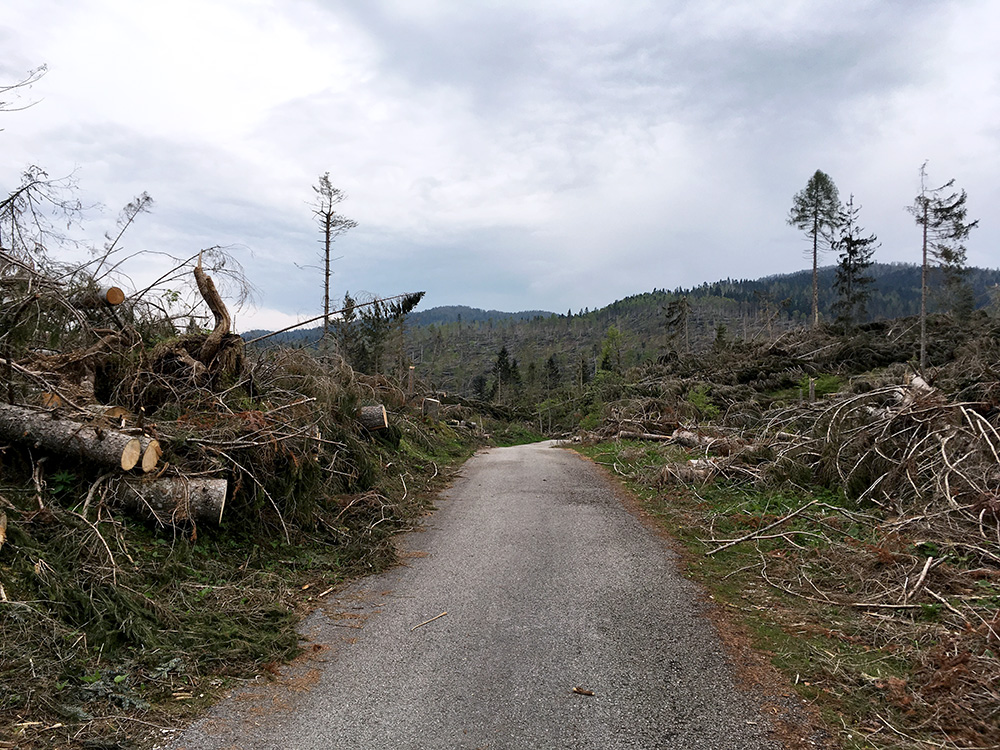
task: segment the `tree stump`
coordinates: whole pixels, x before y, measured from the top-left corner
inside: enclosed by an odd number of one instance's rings
[[[358,417],[358,421],[369,430],[375,431],[385,429],[389,426],[386,409],[384,405],[380,405],[365,406],[360,409]]]

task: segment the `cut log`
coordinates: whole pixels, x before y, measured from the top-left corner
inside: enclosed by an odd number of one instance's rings
[[[387,413],[384,405],[380,405],[367,406],[361,407],[358,417],[359,422],[368,429],[374,431],[388,428],[388,422]]]
[[[141,441],[137,438],[131,438],[125,446],[122,453],[121,460],[121,468],[126,471],[130,471],[138,464],[143,452]]]
[[[144,473],[149,473],[156,467],[162,455],[162,449],[158,441],[154,439],[143,439],[142,444],[142,453],[141,468]]]
[[[439,400],[430,398],[424,398],[422,404],[422,415],[429,417],[436,418],[439,412],[442,403]]]
[[[676,429],[671,437],[671,442],[687,448],[694,448],[703,446],[711,442],[711,439],[683,429]]]
[[[226,479],[212,478],[162,477],[157,479],[144,480],[124,478],[112,488],[111,496],[114,502],[141,517],[168,526],[175,526],[187,521],[220,523],[225,506],[228,484]]]
[[[138,438],[107,427],[60,418],[51,413],[14,405],[0,404],[0,437],[36,447],[55,454],[76,457],[111,466],[118,466],[127,471],[135,467],[141,459],[146,448]]]
[[[125,294],[123,290],[116,286],[108,286],[96,289],[89,293],[84,293],[74,299],[72,304],[81,309],[96,309],[102,307],[120,305],[125,299]]]

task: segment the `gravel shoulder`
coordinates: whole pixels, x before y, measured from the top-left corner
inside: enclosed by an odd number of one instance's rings
[[[760,708],[766,699],[740,688],[694,585],[681,577],[669,545],[622,506],[613,483],[595,466],[550,442],[484,452],[472,459],[422,529],[401,539],[402,566],[349,585],[303,624],[311,650],[276,681],[248,686],[221,703],[169,745],[176,750],[242,747],[269,748],[540,748],[750,750],[779,747]]]

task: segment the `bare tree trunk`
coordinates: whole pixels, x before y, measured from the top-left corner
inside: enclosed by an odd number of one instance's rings
[[[813,236],[813,247],[812,300],[813,327],[819,327],[818,294],[818,237],[819,227],[818,216],[814,219]]]
[[[211,278],[203,271],[200,255],[194,274],[199,291],[213,313],[215,320],[215,326],[213,331],[206,339],[201,348],[198,359],[207,366],[211,365],[211,361],[220,350],[224,338],[231,330],[231,320],[228,312]]]
[[[330,309],[330,257],[332,236],[332,212],[329,212],[324,215],[324,257],[325,263],[324,274],[324,293],[323,308],[324,314],[323,321],[323,347],[329,347],[329,333],[330,323],[329,319]]]
[[[919,359],[921,375],[926,376],[927,366],[927,360],[926,343],[927,339],[926,328],[926,321],[927,313],[926,309],[927,295],[928,258],[927,245],[928,202],[926,200],[923,205],[922,226],[923,231],[922,244],[921,302],[920,309],[920,355]]]

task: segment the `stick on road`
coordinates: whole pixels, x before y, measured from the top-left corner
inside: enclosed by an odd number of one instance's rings
[[[779,747],[767,739],[767,722],[736,686],[710,623],[701,615],[695,587],[678,575],[667,546],[622,507],[609,480],[596,468],[573,453],[544,443],[489,451],[472,459],[422,531],[409,534],[402,544],[405,565],[354,584],[340,594],[333,613],[314,612],[304,627],[312,642],[329,644],[322,657],[275,684],[253,688],[222,703],[170,746],[190,750],[239,747],[341,750],[450,748],[640,750],[658,748],[693,750],[750,750]]]

